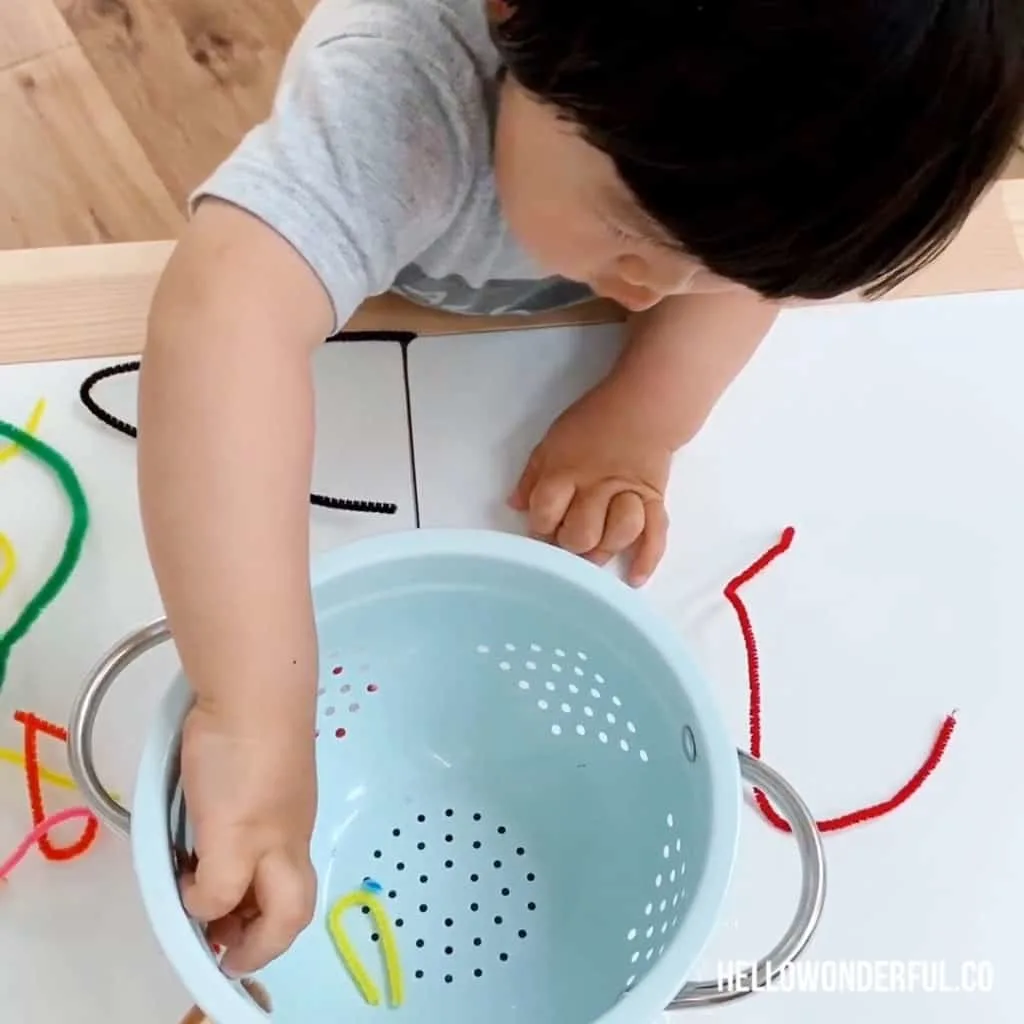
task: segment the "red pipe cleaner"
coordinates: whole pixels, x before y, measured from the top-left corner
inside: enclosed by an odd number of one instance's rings
[[[724,595],[735,611],[742,634],[746,653],[749,687],[750,756],[760,760],[762,742],[760,665],[757,644],[749,614],[739,594],[739,589],[763,571],[792,545],[795,534],[794,527],[787,527],[776,544],[725,586]],[[891,797],[873,805],[816,823],[822,833],[842,830],[886,815],[910,799],[937,767],[945,751],[956,724],[955,716],[951,713],[945,719],[926,759],[914,775]],[[790,832],[790,826],[776,810],[763,792],[755,787],[754,795],[757,806],[768,822],[781,831]]]
[[[13,718],[24,727],[25,773],[34,828],[39,828],[47,819],[43,800],[38,748],[38,737],[40,733],[62,743],[68,742],[66,730],[43,719],[30,712],[16,711]],[[97,837],[99,829],[99,823],[96,817],[90,814],[78,840],[66,846],[58,846],[51,842],[47,834],[40,834],[37,839],[39,850],[46,859],[55,862],[71,861],[87,852]]]

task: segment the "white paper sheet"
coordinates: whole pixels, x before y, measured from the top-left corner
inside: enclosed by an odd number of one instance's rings
[[[676,624],[716,688],[738,746],[747,748],[748,691],[744,650],[734,614],[721,594],[726,581],[776,542],[787,524],[797,528],[793,548],[743,591],[759,639],[764,691],[764,757],[794,783],[820,819],[890,798],[921,764],[946,714],[956,708],[959,720],[945,758],[917,796],[888,818],[826,837],[830,889],[820,929],[793,984],[818,991],[760,993],[724,1009],[691,1011],[681,1019],[860,1024],[869,1013],[886,1024],[920,1016],[940,1024],[976,1017],[994,1024],[1020,1016],[1013,980],[1024,895],[1016,875],[1024,853],[1024,822],[1013,803],[1023,701],[1019,657],[1024,559],[1024,346],[1024,294],[1014,292],[787,312],[699,436],[676,460],[668,502],[673,521],[669,554],[648,590],[655,606]],[[423,526],[523,527],[503,505],[529,451],[555,416],[609,366],[617,345],[617,328],[585,328],[416,341],[409,352],[414,449]],[[793,844],[748,809],[728,903],[700,967],[706,977],[767,952],[782,934],[795,904],[799,876]],[[822,991],[839,972],[857,972],[874,991]],[[980,993],[926,991],[942,977],[947,988],[970,985],[979,972],[995,989]]]

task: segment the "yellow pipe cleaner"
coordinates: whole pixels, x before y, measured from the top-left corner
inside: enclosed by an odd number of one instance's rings
[[[379,935],[390,994],[390,1001],[393,1008],[401,1006],[404,1000],[404,989],[395,936],[385,910],[373,894],[361,889],[339,899],[328,915],[328,929],[336,949],[350,975],[367,1003],[372,1006],[379,1006],[381,1002],[380,992],[356,952],[341,923],[341,919],[346,910],[365,907],[369,909]]]
[[[70,776],[50,769],[40,764],[38,768],[39,779],[59,788],[73,790],[77,788],[76,784]],[[21,751],[9,748],[0,748],[0,762],[6,762],[24,768],[26,761],[25,756]],[[120,799],[119,794],[112,791],[110,795],[116,799]]]
[[[40,779],[60,788],[72,790],[76,788],[74,781],[70,776],[57,772],[40,765],[39,770]],[[0,761],[24,767],[25,763],[24,754],[19,751],[7,748],[0,748]]]
[[[41,422],[46,406],[45,399],[40,398],[37,402],[30,416],[23,429],[26,434],[35,435]],[[21,450],[21,446],[17,441],[12,441],[0,448],[0,465],[11,459]]]
[[[4,590],[9,583],[15,572],[17,561],[15,550],[8,537],[0,532],[0,593]]]

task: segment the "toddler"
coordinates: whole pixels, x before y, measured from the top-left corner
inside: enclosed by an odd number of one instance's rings
[[[673,453],[690,441],[771,326],[781,302],[884,292],[942,250],[1012,152],[1024,113],[1024,4],[1016,0],[383,0],[321,0],[292,49],[271,114],[196,193],[190,221],[153,298],[140,385],[139,495],[150,555],[183,665],[197,696],[183,732],[182,779],[195,830],[198,868],[182,882],[185,904],[227,948],[225,971],[244,975],[281,954],[312,918],[317,883],[308,856],[316,805],[314,755],[317,649],[308,575],[310,489],[314,423],[311,354],[369,296],[392,290],[422,304],[473,314],[530,314],[605,296],[629,311],[628,341],[609,376],[559,418],[533,453],[509,499],[536,535],[600,564],[626,552],[631,583],[641,585],[655,570],[666,544],[665,490]]]

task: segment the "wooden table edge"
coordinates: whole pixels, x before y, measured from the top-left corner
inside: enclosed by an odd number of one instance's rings
[[[0,252],[0,364],[105,357],[137,357],[144,345],[146,317],[154,288],[175,243],[169,241],[115,244]],[[939,260],[891,294],[895,298],[1024,288],[1024,179],[999,181],[973,211],[954,243]],[[538,317],[464,317],[418,307],[391,295],[369,300],[346,327],[356,330],[406,330],[422,335],[433,335],[520,329],[529,327],[605,323],[621,319],[621,311],[611,303],[597,302]]]

